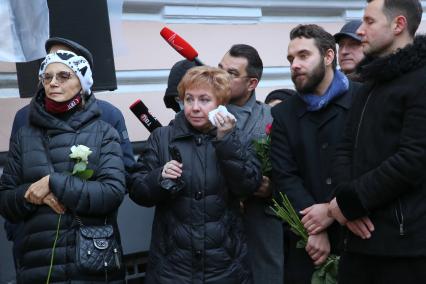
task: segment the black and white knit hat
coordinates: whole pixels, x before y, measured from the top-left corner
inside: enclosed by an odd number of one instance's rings
[[[41,76],[45,71],[48,65],[52,63],[61,63],[71,68],[79,79],[80,83],[82,87],[82,94],[87,94],[88,96],[91,92],[91,88],[93,84],[92,72],[89,63],[84,57],[76,55],[74,52],[62,50],[59,50],[54,53],[51,53],[47,55],[42,63],[41,63],[39,71],[39,76]]]

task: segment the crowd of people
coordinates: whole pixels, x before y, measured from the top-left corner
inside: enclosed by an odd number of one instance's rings
[[[316,268],[325,263],[330,254],[339,255],[338,283],[426,283],[426,242],[424,236],[426,226],[426,183],[423,177],[426,170],[426,99],[422,94],[426,80],[426,38],[415,34],[421,21],[422,7],[419,0],[367,0],[363,19],[348,22],[334,36],[317,24],[301,24],[290,31],[287,55],[295,90],[279,88],[268,95],[264,103],[257,100],[255,91],[262,77],[263,63],[255,48],[245,44],[234,44],[224,55],[217,67],[201,66],[186,60],[178,61],[171,70],[163,102],[177,114],[167,126],[156,128],[151,134],[139,159],[135,161],[123,116],[119,110],[108,102],[97,99],[91,90],[94,60],[89,50],[72,40],[55,37],[45,43],[47,55],[39,69],[40,87],[30,104],[17,112],[13,124],[8,158],[0,182],[0,214],[7,220],[5,226],[9,239],[14,242],[13,252],[18,283],[124,283],[125,274],[120,247],[117,211],[126,193],[137,204],[155,209],[145,283],[284,283],[288,284],[309,283]],[[285,194],[297,212],[308,235],[306,246],[300,249],[299,239],[290,226],[279,219],[271,209],[272,199],[280,200],[280,193]],[[269,135],[265,130],[271,125],[270,150],[271,174],[263,172],[253,142]]]

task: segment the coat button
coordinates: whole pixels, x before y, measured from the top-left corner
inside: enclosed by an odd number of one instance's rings
[[[194,252],[194,256],[198,258],[199,258],[203,255],[202,254],[201,250],[195,250]]]
[[[201,146],[202,144],[202,138],[199,136],[198,136],[194,139],[196,140],[196,144],[197,146]]]
[[[326,182],[327,185],[331,185],[332,184],[332,180],[331,177],[328,177],[325,182]]]
[[[203,193],[200,191],[199,191],[195,193],[195,198],[196,200],[200,200],[203,196]]]
[[[322,144],[321,147],[323,150],[327,149],[329,145],[328,142],[326,142]]]

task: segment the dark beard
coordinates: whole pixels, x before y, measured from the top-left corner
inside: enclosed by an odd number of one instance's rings
[[[296,81],[296,74],[292,74],[292,80],[295,86],[295,89],[301,94],[305,94],[314,93],[316,87],[320,84],[323,79],[325,75],[325,71],[326,69],[324,64],[321,60],[309,75],[308,74],[304,75],[308,77],[306,83],[303,85],[299,85]]]

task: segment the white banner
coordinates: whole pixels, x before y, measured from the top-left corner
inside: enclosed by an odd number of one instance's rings
[[[49,12],[46,0],[0,0],[0,61],[15,62],[27,62],[42,58],[46,55],[44,46],[45,42],[49,37]]]

